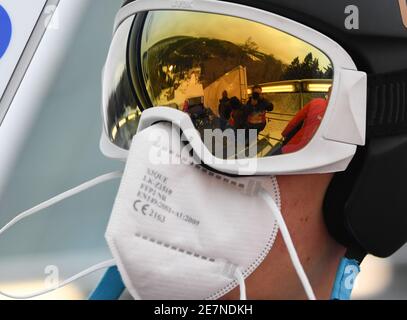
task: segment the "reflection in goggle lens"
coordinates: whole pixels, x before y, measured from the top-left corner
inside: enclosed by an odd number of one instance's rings
[[[319,127],[327,107],[333,79],[333,67],[328,57],[316,48],[301,40],[268,26],[239,18],[207,13],[176,11],[154,11],[147,14],[141,36],[141,43],[129,43],[139,49],[140,64],[143,83],[153,106],[168,106],[188,113],[196,129],[200,132],[203,142],[216,157],[221,158],[263,157],[295,152],[307,145]]]

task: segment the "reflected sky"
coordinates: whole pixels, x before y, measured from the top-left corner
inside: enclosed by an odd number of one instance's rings
[[[268,54],[272,54],[278,59],[287,64],[291,63],[294,58],[299,57],[301,61],[307,54],[311,52],[315,58],[319,59],[320,67],[324,68],[330,64],[330,61],[325,54],[307,43],[283,32],[262,24],[234,17],[212,14],[194,12],[176,11],[155,11],[154,14],[149,14],[146,22],[147,34],[147,43],[143,42],[143,52],[158,42],[169,37],[178,36],[204,37],[213,38],[229,41],[239,44],[244,44],[249,38],[257,44],[260,51]]]

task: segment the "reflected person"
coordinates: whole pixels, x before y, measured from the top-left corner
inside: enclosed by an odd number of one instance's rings
[[[272,112],[274,108],[273,104],[264,98],[262,91],[262,87],[256,84],[252,89],[252,95],[245,107],[245,111],[247,115],[247,129],[256,130],[258,134],[265,129],[267,123],[266,120],[266,112]]]
[[[222,93],[222,97],[219,101],[219,105],[218,110],[220,121],[220,126],[222,130],[225,130],[227,126],[229,120],[231,116],[232,109],[230,104],[230,100],[228,97],[228,93],[225,89]]]
[[[288,124],[282,133],[284,140],[283,146],[280,149],[273,153],[275,155],[280,154],[293,153],[305,147],[315,134],[319,127],[322,121],[328,105],[331,94],[331,88],[329,88],[326,98],[317,98],[312,100],[302,108]]]

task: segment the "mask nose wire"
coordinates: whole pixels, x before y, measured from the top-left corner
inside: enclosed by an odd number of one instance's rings
[[[307,276],[300,261],[289,232],[283,217],[280,210],[271,196],[265,189],[260,187],[258,194],[269,206],[276,219],[284,241],[287,247],[292,263],[301,282],[309,300],[316,300],[316,298]]]
[[[19,214],[2,228],[0,230],[0,236],[4,234],[9,229],[20,221],[64,200],[95,186],[108,181],[122,177],[123,172],[119,171],[108,173],[86,182],[54,197],[38,205]],[[68,284],[99,270],[111,267],[115,265],[115,261],[112,259],[100,263],[93,266],[62,282],[55,287],[39,291],[28,295],[20,296],[8,294],[0,291],[0,295],[13,299],[29,299],[48,293],[68,285]]]

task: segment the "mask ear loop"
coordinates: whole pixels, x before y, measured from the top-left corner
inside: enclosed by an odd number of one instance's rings
[[[116,261],[112,259],[100,263],[93,266],[77,274],[66,280],[54,287],[35,292],[31,294],[27,295],[14,295],[6,293],[0,291],[0,295],[4,296],[11,299],[23,300],[37,297],[54,291],[62,288],[68,285],[73,282],[78,280],[88,275],[97,271],[111,267],[116,265]]]
[[[240,290],[240,300],[247,300],[246,291],[245,280],[242,271],[239,269],[241,268],[236,268],[235,273],[235,277],[236,279],[239,284]]]
[[[22,220],[39,212],[64,200],[82,192],[95,186],[100,184],[117,178],[121,178],[124,173],[120,171],[108,173],[86,182],[78,186],[56,196],[38,205],[19,214],[1,229],[0,230],[0,236],[13,226]]]
[[[124,173],[120,171],[116,171],[98,177],[69,190],[54,197],[30,209],[29,209],[18,215],[7,224],[0,230],[0,236],[13,226],[22,220],[35,214],[42,210],[43,210],[64,200],[100,184],[114,179],[121,178]],[[61,284],[54,288],[46,289],[29,295],[19,296],[8,294],[0,291],[0,295],[13,299],[29,299],[54,291],[67,285],[96,271],[114,266],[116,262],[113,260],[109,260],[95,265],[62,282]]]
[[[309,300],[316,300],[316,298],[307,276],[300,261],[297,253],[293,244],[290,234],[280,211],[273,198],[268,193],[264,188],[260,188],[259,192],[259,196],[267,203],[274,215],[276,219],[284,241],[286,245],[293,265],[301,282]]]

